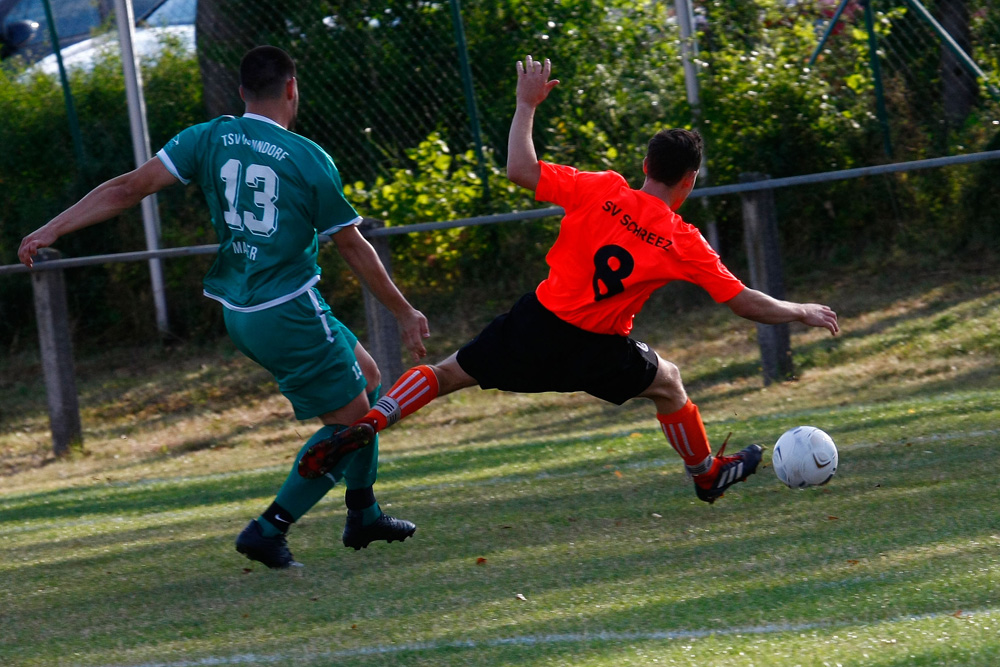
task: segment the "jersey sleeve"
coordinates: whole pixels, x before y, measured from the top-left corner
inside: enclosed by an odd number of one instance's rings
[[[361,223],[361,218],[345,197],[339,171],[330,156],[324,153],[321,159],[320,169],[325,174],[321,182],[317,184],[318,213],[319,217],[316,223],[317,230],[324,234],[334,234],[348,226],[355,225]]]
[[[174,137],[158,152],[157,156],[171,174],[185,184],[189,183],[198,175],[198,161],[201,153],[198,149],[198,144],[207,124],[200,124],[186,128]]]
[[[734,297],[746,287],[723,263],[720,257],[695,227],[688,225],[688,231],[683,235],[686,241],[684,249],[684,271],[688,281],[698,285],[704,289],[716,303],[722,303]]]
[[[625,183],[624,178],[614,172],[589,172],[581,171],[569,166],[539,161],[541,172],[535,195],[535,200],[553,203],[569,211],[580,207],[586,202],[598,197],[607,190]]]

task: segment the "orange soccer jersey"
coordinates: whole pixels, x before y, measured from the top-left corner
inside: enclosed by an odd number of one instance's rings
[[[541,175],[536,191],[536,199],[557,204],[566,210],[557,239],[545,258],[550,268],[548,277],[535,289],[539,302],[563,320],[590,332],[625,335],[631,331],[633,320],[653,291],[673,280],[683,280],[702,286],[716,302],[728,301],[744,289],[744,284],[727,269],[696,227],[685,222],[659,198],[629,187],[625,179],[616,172],[581,172],[571,167],[541,162]]]

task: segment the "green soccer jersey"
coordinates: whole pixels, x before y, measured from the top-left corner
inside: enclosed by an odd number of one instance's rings
[[[204,192],[220,243],[216,259],[204,280],[205,295],[236,311],[256,311],[289,301],[315,285],[321,272],[317,264],[318,233],[334,233],[361,220],[343,194],[339,173],[331,157],[315,143],[280,126],[270,119],[253,113],[240,117],[224,116],[190,127],[177,135],[156,154],[168,170],[183,183],[196,182]]]

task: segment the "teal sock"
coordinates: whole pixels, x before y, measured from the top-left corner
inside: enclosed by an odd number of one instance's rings
[[[292,522],[296,521],[317,503],[334,485],[339,476],[332,473],[313,479],[307,479],[298,474],[298,461],[314,443],[330,437],[336,432],[345,427],[327,425],[318,430],[301,449],[296,457],[289,474],[279,491],[274,503],[287,511]],[[268,519],[264,514],[257,519],[264,537],[272,537],[285,531]]]
[[[373,523],[382,516],[382,512],[377,502],[369,507],[362,510],[362,525],[369,525]]]
[[[345,503],[348,509],[349,513],[354,515],[361,514],[361,525],[368,525],[376,521],[382,514],[381,510],[375,498],[373,488],[370,484],[366,486],[357,488],[349,488],[345,493]]]
[[[360,513],[362,525],[369,525],[378,520],[382,512],[376,500],[372,486],[375,480],[377,468],[378,437],[377,433],[374,442],[367,449],[356,452],[345,458],[346,464],[344,471],[344,477],[348,488],[345,494],[345,503],[350,513]],[[371,406],[380,398],[381,384],[366,395]]]
[[[371,488],[377,479],[378,456],[379,446],[379,436],[377,433],[371,445],[356,451],[344,457],[343,462],[342,475],[349,494]],[[376,500],[373,493],[369,496],[358,495],[347,503],[349,509],[360,511],[371,506]],[[378,400],[381,384],[367,395],[371,404]],[[380,510],[374,509],[375,514],[373,520],[377,519],[380,514]]]
[[[274,537],[285,532],[278,528],[272,523],[261,515],[256,519],[260,527],[261,532],[264,537]]]

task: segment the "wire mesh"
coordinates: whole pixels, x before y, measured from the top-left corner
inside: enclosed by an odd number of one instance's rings
[[[948,133],[978,125],[981,129],[980,140],[985,143],[997,130],[997,104],[1000,100],[997,54],[1000,35],[1000,8],[991,0],[934,0],[930,2],[915,0],[871,0],[874,22],[874,40],[870,42],[864,16],[866,2],[851,0],[846,4],[837,29],[829,39],[819,71],[833,83],[848,79],[856,91],[866,97],[874,109],[875,94],[883,93],[897,157],[904,156],[909,159],[947,154],[952,151],[979,150],[984,144],[948,146]],[[871,44],[876,46],[881,80],[875,78],[871,60]],[[834,2],[823,2],[823,13],[830,14]],[[923,127],[928,137],[917,137]],[[845,75],[845,65],[854,70]]]
[[[735,182],[740,171],[760,171],[779,177],[997,148],[998,107],[990,92],[1000,70],[1000,9],[993,0],[933,0],[922,4],[983,73],[974,74],[911,0],[871,0],[881,80],[874,79],[862,0],[850,0],[813,68],[805,66],[840,2],[836,0],[758,0],[736,3],[695,1],[701,109],[693,109],[685,89],[680,32],[672,1],[638,0],[524,2],[520,0],[276,0],[168,0],[145,8],[193,22],[196,39],[178,46],[197,61],[188,69],[174,56],[165,75],[150,57],[144,70],[153,151],[184,126],[225,113],[242,114],[237,78],[238,61],[248,48],[265,42],[286,48],[298,62],[301,99],[298,131],[325,147],[334,157],[360,211],[396,224],[496,213],[532,205],[524,194],[497,187],[491,200],[482,198],[481,176],[468,166],[475,108],[490,178],[500,179],[514,97],[514,61],[526,54],[551,58],[562,85],[536,116],[536,142],[541,156],[587,169],[614,169],[640,184],[645,141],[659,127],[700,124],[709,144],[710,186]],[[94,71],[73,76],[88,163],[85,170],[69,151],[58,78],[40,81],[34,72],[5,64],[0,180],[11,194],[0,216],[0,263],[14,262],[18,239],[102,180],[131,167],[124,94],[119,88],[120,67],[93,52],[75,62]],[[517,263],[542,258],[545,244],[527,233],[483,230],[393,241],[399,275],[438,290],[441,284],[524,276]],[[906,218],[927,208],[921,198],[900,188],[884,207],[882,191],[870,187],[870,198],[806,194],[788,205],[790,214],[811,222],[797,233],[811,244],[809,257],[850,255],[861,236],[847,223],[838,237],[824,216],[860,221],[867,217]],[[212,241],[198,192],[160,198],[166,246],[194,245]],[[92,306],[116,285],[142,285],[142,266],[110,270],[90,288],[94,302],[80,305],[81,325],[112,332],[148,312],[145,294],[135,301],[138,315],[108,314]],[[135,217],[62,243],[69,256],[142,248]],[[723,247],[740,248],[735,208],[722,201],[711,210],[688,206],[684,213],[696,223],[711,213],[721,222]],[[172,309],[203,313],[179,301],[198,292],[190,271],[169,268]],[[36,17],[39,0],[0,0],[1,21]],[[875,98],[880,89],[885,99],[887,129],[895,155],[881,156]],[[30,317],[18,315],[0,327],[0,340],[8,341],[30,326]],[[80,0],[52,0],[57,22]],[[456,38],[456,9],[464,28],[469,53],[461,53]],[[464,94],[462,63],[467,54],[474,99]],[[105,0],[91,31],[112,26]],[[941,185],[942,206],[961,187]],[[870,233],[890,235],[900,226],[888,222]],[[25,55],[29,61],[44,54],[36,43]],[[174,3],[186,3],[188,12],[170,13]],[[30,152],[41,157],[28,163],[17,156]]]
[[[328,148],[351,179],[369,181],[405,159],[405,151],[436,131],[463,144],[469,143],[468,124],[448,3],[397,2],[381,3],[289,3],[278,10],[273,3],[260,0],[201,0],[197,28],[198,53],[204,77],[205,100],[209,115],[242,112],[235,74],[239,59],[248,48],[265,42],[282,47],[295,55],[299,72],[301,103],[297,130]]]

